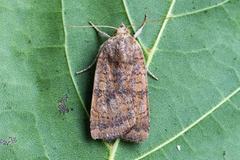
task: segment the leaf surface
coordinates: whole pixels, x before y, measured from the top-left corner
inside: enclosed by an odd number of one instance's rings
[[[52,0],[54,1],[11,2],[5,1],[1,4],[0,11],[1,22],[0,27],[1,66],[0,89],[1,104],[0,109],[0,153],[3,159],[142,159],[237,159],[240,155],[240,124],[240,91],[240,51],[240,2],[236,0],[168,1],[139,1],[135,0],[129,1],[62,1]],[[146,60],[148,69],[159,78],[158,82],[148,75],[150,110],[150,132],[149,137],[145,142],[136,144],[117,140],[114,144],[110,144],[99,140],[92,140],[89,127],[89,117],[95,66],[88,71],[76,76],[75,72],[86,68],[94,59],[100,46],[106,39],[91,28],[77,28],[61,27],[64,25],[87,26],[89,21],[96,25],[104,25],[118,27],[122,22],[126,25],[142,22],[146,13],[149,21],[170,17],[170,19],[158,22],[146,24],[141,34],[137,39],[142,47]],[[70,110],[63,115],[59,112],[58,107],[66,94],[68,100],[64,105]],[[3,140],[9,142],[9,137],[16,137],[16,142],[3,146]],[[109,28],[98,28],[112,36],[115,30]],[[131,28],[132,36],[141,25],[137,25]],[[176,147],[180,145],[180,151]]]

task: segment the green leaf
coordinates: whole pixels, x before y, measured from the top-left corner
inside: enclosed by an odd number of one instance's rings
[[[240,155],[240,124],[240,51],[240,2],[236,0],[168,1],[161,0],[143,1],[132,0],[128,1],[76,1],[3,1],[0,8],[1,21],[0,26],[0,46],[1,50],[0,91],[1,102],[0,109],[0,159],[142,159],[237,159]],[[126,25],[142,22],[146,13],[149,21],[170,17],[170,19],[158,22],[146,24],[141,34],[137,39],[142,47],[149,70],[159,78],[158,82],[148,75],[151,125],[149,137],[144,143],[131,143],[118,140],[112,144],[91,138],[89,126],[89,114],[95,66],[88,71],[76,76],[75,72],[86,68],[94,59],[100,46],[106,39],[92,28],[74,28],[64,27],[62,25],[87,26],[90,20],[96,25],[104,25],[118,27],[122,22]],[[98,28],[112,36],[115,30],[109,28]],[[59,105],[65,106],[70,110],[64,114],[59,112]],[[132,28],[132,35],[141,26],[137,25]],[[176,147],[180,145],[180,151]]]

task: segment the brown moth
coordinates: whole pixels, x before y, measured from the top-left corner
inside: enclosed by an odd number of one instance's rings
[[[143,53],[139,44],[135,39],[141,32],[146,22],[146,17],[140,29],[136,32],[134,36],[130,36],[130,31],[126,28],[124,24],[121,24],[112,37],[101,31],[94,25],[90,22],[91,26],[93,27],[104,36],[110,38],[102,44],[94,61],[90,66],[76,74],[84,72],[92,66],[97,59],[97,61],[94,82],[90,115],[90,125],[91,135],[93,139],[102,139],[106,141],[114,140],[119,138],[127,141],[136,142],[144,142],[148,137],[150,124],[149,113],[148,88],[147,79],[147,70]]]

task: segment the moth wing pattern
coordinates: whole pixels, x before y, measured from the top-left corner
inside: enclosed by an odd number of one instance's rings
[[[148,92],[147,73],[147,69],[145,64],[145,60],[140,45],[137,43],[138,46],[136,54],[135,53],[134,58],[136,61],[134,65],[133,75],[132,80],[135,84],[133,90],[133,94],[134,100],[133,102],[134,106],[134,110],[136,117],[136,121],[134,126],[130,129],[128,133],[121,137],[123,139],[128,141],[137,142],[141,142],[145,141],[148,137],[150,125],[149,109]]]
[[[110,38],[100,47],[98,60],[95,73],[94,82],[91,110],[90,124],[91,134],[93,139],[102,139],[105,141],[113,140],[119,138],[133,142],[141,142],[147,139],[149,130],[149,109],[148,98],[147,75],[147,70],[145,66],[145,60],[140,46],[136,40],[129,34],[122,35],[116,35]]]
[[[130,128],[132,128],[135,123],[135,114],[134,110],[132,106],[126,108],[127,103],[130,102],[128,98],[118,96],[118,89],[117,78],[112,75],[113,71],[119,69],[112,64],[108,63],[108,56],[106,52],[101,51],[100,55],[99,55],[95,73],[93,93],[92,99],[91,114],[91,124],[90,124],[92,139],[102,139],[106,141],[113,140],[119,138],[123,135],[128,132]]]

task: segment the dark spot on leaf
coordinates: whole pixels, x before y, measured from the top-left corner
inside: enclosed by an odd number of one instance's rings
[[[9,141],[8,144],[12,144],[16,143],[17,139],[16,141],[16,136],[15,138],[13,137],[9,137]]]
[[[1,139],[0,140],[0,144],[4,145],[8,145],[8,144],[5,140]]]
[[[195,9],[195,7],[192,8]]]
[[[31,40],[28,40],[28,44],[32,43],[31,42]]]
[[[164,130],[167,132],[167,129]]]
[[[12,137],[9,137],[9,141],[7,142],[6,140],[0,139],[0,144],[5,145],[13,144],[16,143],[17,139],[16,141],[16,138]]]
[[[225,155],[226,155],[225,151],[223,151],[223,159],[225,160]]]
[[[206,9],[204,12],[205,13],[207,13]]]
[[[73,108],[71,108],[71,111],[73,111]]]
[[[67,101],[67,99],[68,97],[66,93],[63,98],[60,98],[62,99],[57,102],[60,103],[58,107],[59,108],[59,112],[62,113],[63,113],[64,116],[66,111],[67,114],[69,111],[68,107],[67,109],[65,104]]]

